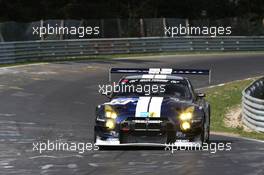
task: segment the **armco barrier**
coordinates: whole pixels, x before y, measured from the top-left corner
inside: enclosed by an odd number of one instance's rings
[[[90,39],[68,40],[35,41],[17,42],[4,42],[0,43],[0,63],[12,63],[30,60],[55,59],[70,57],[113,54],[140,53],[167,52],[187,51],[189,52],[196,51],[264,51],[264,36],[252,37],[238,36],[236,37],[178,37],[174,38],[160,37],[138,38],[107,39]]]
[[[243,121],[245,125],[252,129],[256,131],[264,132],[264,77],[254,82],[248,87],[243,91],[242,106],[242,111]]]

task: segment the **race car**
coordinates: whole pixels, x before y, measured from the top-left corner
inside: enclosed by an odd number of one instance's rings
[[[142,143],[155,144],[170,144],[178,141],[197,142],[201,143],[209,141],[210,131],[210,104],[204,99],[205,93],[196,93],[189,79],[181,75],[208,75],[210,80],[210,70],[203,69],[199,70],[195,69],[179,69],[157,68],[140,69],[138,68],[112,68],[109,72],[109,81],[111,81],[111,74],[115,73],[122,74],[134,74],[132,75],[123,76],[110,92],[102,92],[110,99],[105,103],[97,106],[95,115],[94,140],[95,144],[100,145],[107,145],[138,144]]]

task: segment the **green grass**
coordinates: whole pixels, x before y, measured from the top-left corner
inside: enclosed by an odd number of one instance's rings
[[[247,132],[242,129],[244,128],[230,128],[225,125],[224,120],[225,116],[229,109],[235,107],[240,104],[241,104],[242,92],[252,81],[253,80],[242,80],[244,81],[240,81],[232,82],[222,86],[213,87],[206,90],[207,95],[207,99],[209,102],[211,106],[211,129],[212,131],[221,132],[225,132],[229,133],[238,134],[241,136],[251,138],[259,139],[264,140],[264,133],[251,132]]]

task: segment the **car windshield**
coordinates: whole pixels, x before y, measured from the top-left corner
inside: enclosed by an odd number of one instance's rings
[[[116,88],[112,95],[112,97],[128,97],[149,96],[155,96],[168,97],[172,97],[187,100],[191,98],[190,88],[189,90],[188,84],[186,80],[164,80],[164,82],[156,82],[145,80],[122,80]]]

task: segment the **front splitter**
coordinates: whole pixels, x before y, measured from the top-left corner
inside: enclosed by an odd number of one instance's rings
[[[133,146],[154,147],[166,147],[170,146],[179,147],[199,147],[197,146],[202,145],[202,142],[191,142],[184,140],[177,140],[176,142],[167,144],[168,143],[123,143],[121,144],[119,140],[120,139],[114,139],[102,140],[98,137],[97,136],[95,145],[100,146]]]

